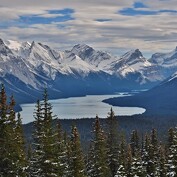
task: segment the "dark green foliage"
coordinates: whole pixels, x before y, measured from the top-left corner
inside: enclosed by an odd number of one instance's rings
[[[107,136],[108,152],[108,158],[109,166],[111,171],[112,177],[114,177],[115,176],[118,169],[119,164],[118,161],[118,149],[119,145],[118,143],[119,141],[118,136],[119,138],[118,133],[118,123],[113,111],[111,107],[110,113],[109,111],[108,115],[109,114],[107,118]]]
[[[54,116],[52,114],[52,107],[50,103],[48,101],[48,95],[46,90],[45,89],[42,102],[37,101],[36,110],[34,117],[35,117],[35,124],[34,122],[35,129],[33,137],[34,137],[34,141],[33,145],[34,149],[33,154],[31,160],[30,175],[33,176],[41,176],[49,177],[56,176],[58,172],[58,162],[56,156],[57,145],[56,138],[57,134],[53,129],[52,124],[52,120]]]
[[[0,96],[0,148],[0,176],[26,176],[26,170],[27,164],[25,152],[25,143],[23,135],[22,124],[21,119],[19,113],[17,119],[16,117],[14,109],[15,103],[13,96],[10,98],[10,102],[11,103],[7,104],[7,99],[5,89],[3,85],[2,86]]]
[[[108,151],[106,142],[106,138],[103,130],[101,127],[98,116],[97,115],[93,129],[93,134],[94,132],[92,143],[90,149],[89,155],[90,155],[88,159],[88,167],[87,172],[88,170],[88,176],[91,177],[110,177],[111,175],[111,173],[108,161]]]
[[[69,166],[70,165],[69,177],[71,176],[72,177],[86,177],[86,173],[85,169],[84,158],[81,148],[80,140],[78,131],[76,127],[76,126],[73,125],[72,128],[70,140],[70,153],[69,157],[70,162]]]
[[[57,129],[56,128],[57,135],[56,140],[57,144],[56,155],[56,160],[58,164],[57,167],[57,175],[60,176],[66,176],[69,171],[69,164],[68,155],[67,157],[68,153],[68,150],[67,146],[68,146],[67,138],[63,136],[67,136],[68,135],[64,135],[63,130],[62,130],[60,122],[58,122]]]
[[[85,130],[83,126],[83,119],[79,128],[82,132],[81,136],[85,136],[89,137],[89,133],[92,132],[92,137],[89,150],[87,154],[83,154],[79,134],[76,125],[73,125],[70,135],[63,131],[59,121],[55,119],[55,125],[52,121],[55,117],[52,112],[52,105],[49,103],[47,91],[44,92],[42,101],[37,101],[36,108],[34,115],[35,120],[34,122],[33,143],[29,144],[25,152],[25,142],[24,138],[21,118],[19,112],[16,116],[14,109],[15,103],[13,96],[9,99],[10,102],[8,103],[4,86],[2,86],[0,94],[0,167],[0,176],[14,177],[15,176],[24,177],[28,176],[35,177],[50,177],[54,176],[61,177],[136,177],[176,177],[177,173],[177,129],[170,128],[168,132],[168,138],[167,143],[159,141],[156,129],[152,129],[151,133],[141,137],[140,138],[136,130],[132,131],[130,138],[126,137],[123,133],[118,130],[118,124],[112,108],[106,121],[106,129],[103,130],[102,123],[97,116],[94,123],[93,130],[87,129]],[[89,124],[93,121],[87,120]],[[85,144],[82,147],[85,147],[89,144]]]
[[[177,128],[176,128],[172,138],[171,147],[170,145],[169,149],[168,159],[167,168],[168,166],[167,173],[168,171],[167,176],[176,177],[177,175]],[[171,137],[171,134],[170,135]]]
[[[139,143],[139,139],[138,132],[135,130],[133,130],[131,135],[130,144],[132,155],[133,157],[136,156],[137,153],[139,153],[140,144]]]
[[[159,162],[158,160],[159,164],[158,163],[159,167],[158,171],[159,171],[158,175],[161,177],[166,177],[167,175],[167,165],[166,167],[167,163],[167,160],[165,154],[165,150],[162,146],[161,144],[159,152],[160,156],[159,154],[160,158],[159,156]]]
[[[173,145],[174,141],[174,129],[172,128],[171,127],[168,131],[168,147],[171,147]]]
[[[119,165],[123,165],[125,168],[126,164],[126,159],[127,151],[126,153],[127,146],[124,134],[122,134],[121,137],[119,151]]]

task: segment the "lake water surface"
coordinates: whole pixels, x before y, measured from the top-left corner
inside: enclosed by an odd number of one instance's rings
[[[114,97],[120,97],[125,96],[124,93],[117,93],[119,94],[111,95],[90,95],[83,97],[74,97],[59,99],[54,100],[50,100],[51,105],[52,103],[53,109],[53,113],[59,117],[57,118],[66,119],[87,118],[94,118],[97,113],[100,118],[106,118],[111,108],[112,107],[114,112],[115,112],[115,115],[128,115],[141,114],[145,112],[145,108],[131,107],[121,107],[113,106],[110,105],[102,102],[102,100]],[[33,114],[33,113],[35,109],[35,104],[23,104],[21,105],[22,109],[21,113],[23,120],[22,120],[24,124],[27,123],[34,121]]]

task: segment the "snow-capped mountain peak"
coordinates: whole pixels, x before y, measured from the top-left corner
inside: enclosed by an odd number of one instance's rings
[[[132,50],[128,52],[121,56],[121,58],[128,61],[132,61],[136,59],[140,59],[144,58],[140,50],[138,49],[134,49],[136,50]]]
[[[75,45],[72,49],[71,52],[82,58],[84,60],[90,57],[95,51],[93,48],[85,44],[79,44]]]
[[[93,48],[85,44],[78,44],[76,45],[75,45],[71,51],[74,53],[77,51],[78,52],[84,52],[88,50],[95,50]]]
[[[89,46],[85,44],[79,44],[75,45],[71,51],[73,53],[78,56],[83,60],[89,64],[90,64],[102,70],[105,70],[110,64],[111,63],[116,60],[116,57],[111,56],[109,53],[101,51],[98,51]]]
[[[9,47],[5,45],[4,41],[1,39],[0,40],[0,55],[2,55],[7,56],[12,54],[12,52],[9,48]]]
[[[85,84],[90,87],[95,84],[97,80],[102,82],[108,77],[107,83],[114,87],[117,82],[125,84],[133,83],[137,86],[143,84],[156,83],[168,77],[173,73],[177,71],[177,48],[171,52],[166,54],[154,54],[150,60],[147,60],[143,55],[139,49],[131,50],[120,57],[111,55],[108,52],[96,50],[88,45],[84,44],[77,44],[69,51],[58,51],[45,44],[34,41],[32,43],[28,42],[21,42],[10,40],[4,42],[1,38],[0,41],[0,78],[5,78],[10,83],[12,82],[6,78],[8,74],[9,75],[19,79],[24,84],[28,87],[36,89],[40,89],[44,87],[50,82],[50,88],[59,89],[59,80],[65,78],[72,82],[74,77],[80,84],[80,85],[88,79],[91,84]]]
[[[164,67],[171,67],[169,66],[174,67],[176,67],[177,65],[177,46],[173,51],[166,53],[157,53],[153,54],[150,60],[149,61],[156,64],[160,65]]]
[[[11,40],[7,40],[6,42],[5,40],[5,45],[9,47],[9,49],[17,51],[21,48],[22,44],[22,43],[17,41]]]

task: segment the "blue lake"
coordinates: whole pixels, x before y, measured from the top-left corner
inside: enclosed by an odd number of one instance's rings
[[[101,118],[106,118],[111,108],[112,107],[114,112],[115,112],[115,115],[128,115],[141,114],[145,112],[145,108],[131,107],[121,107],[113,106],[110,105],[102,102],[102,100],[114,97],[130,96],[128,94],[122,93],[116,93],[118,94],[110,95],[90,95],[83,97],[73,97],[61,99],[51,100],[50,101],[53,107],[53,112],[58,118],[62,119],[66,119],[87,118],[93,118],[97,115]],[[34,121],[33,114],[33,113],[35,109],[35,104],[23,104],[21,105],[22,109],[21,113],[23,120],[22,120],[24,124],[27,123]]]

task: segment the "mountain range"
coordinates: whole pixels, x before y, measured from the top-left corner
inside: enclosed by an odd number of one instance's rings
[[[0,39],[0,82],[5,84],[8,94],[14,94],[18,103],[31,102],[39,98],[44,88],[47,88],[51,99],[54,98],[74,96],[90,94],[99,94],[112,93],[118,91],[149,88],[157,85],[177,72],[177,48],[171,52],[167,53],[154,53],[150,59],[145,58],[139,49],[129,51],[121,56],[114,56],[107,52],[102,51],[98,51],[91,47],[85,44],[77,44],[70,50],[60,51],[44,44],[33,41],[34,42],[23,42],[8,40],[7,41]]]

